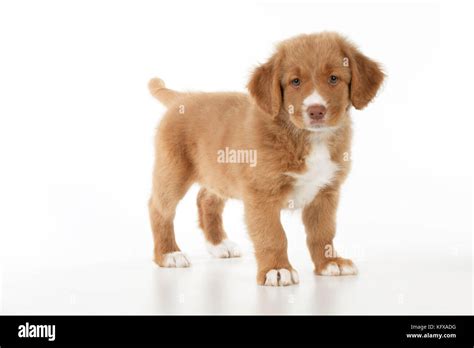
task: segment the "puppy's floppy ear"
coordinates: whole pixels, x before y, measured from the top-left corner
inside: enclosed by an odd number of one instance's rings
[[[352,44],[346,43],[345,53],[348,57],[351,70],[350,98],[354,107],[359,110],[364,108],[375,96],[383,81],[385,76],[379,64],[363,54]]]
[[[274,117],[279,113],[282,102],[282,94],[280,80],[280,59],[275,54],[268,62],[256,68],[252,75],[247,87],[251,95],[262,110]]]

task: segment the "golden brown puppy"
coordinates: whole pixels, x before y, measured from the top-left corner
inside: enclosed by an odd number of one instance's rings
[[[351,120],[349,114],[351,105],[358,109],[364,108],[374,97],[385,76],[378,64],[364,55],[352,44],[336,33],[308,34],[282,41],[269,61],[255,70],[248,84],[250,96],[239,93],[182,93],[167,89],[161,79],[151,79],[149,86],[151,93],[169,109],[158,127],[156,138],[156,157],[153,178],[153,188],[149,208],[155,246],[154,253],[156,262],[163,267],[186,267],[191,265],[176,243],[173,227],[176,206],[193,182],[202,186],[197,199],[200,226],[204,232],[210,252],[216,257],[233,257],[241,255],[235,244],[228,240],[222,224],[222,211],[227,198],[243,199],[248,231],[253,242],[258,266],[257,279],[258,285],[283,286],[298,283],[298,274],[288,261],[286,236],[280,221],[281,209],[302,209],[302,217],[307,235],[307,244],[318,275],[340,275],[357,274],[353,262],[335,255],[332,244],[336,228],[336,214],[340,187],[347,175],[350,167]]]

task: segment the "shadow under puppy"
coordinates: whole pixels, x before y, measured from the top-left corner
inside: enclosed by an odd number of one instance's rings
[[[152,193],[149,202],[149,210],[154,239],[154,259],[161,267],[187,267],[191,264],[176,244],[173,226],[176,205],[194,182],[202,186],[198,196],[199,223],[205,235],[209,250],[215,257],[232,257],[241,256],[237,246],[227,238],[222,222],[222,211],[227,198],[243,199],[248,231],[254,246],[258,268],[257,284],[272,286],[284,286],[298,283],[298,274],[291,265],[287,253],[287,240],[280,219],[281,209],[302,209],[302,218],[307,235],[307,244],[318,275],[338,276],[356,274],[356,268],[351,260],[339,257],[334,251],[333,244],[336,228],[336,217],[340,188],[350,169],[351,120],[349,114],[350,106],[361,110],[372,100],[383,81],[384,75],[379,65],[364,55],[350,42],[337,33],[324,33],[298,36],[281,42],[268,62],[256,68],[248,84],[249,96],[242,93],[183,93],[167,89],[161,79],[152,79],[149,84],[150,92],[168,108],[158,128],[155,141],[156,151]]]

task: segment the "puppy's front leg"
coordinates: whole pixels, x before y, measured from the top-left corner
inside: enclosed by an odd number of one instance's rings
[[[254,245],[258,269],[257,276],[257,282],[259,285],[274,286],[285,286],[293,284],[297,284],[299,280],[297,272],[292,267],[289,262],[287,252],[287,241],[286,236],[280,221],[280,208],[277,204],[265,202],[245,202],[245,212],[249,233]]]
[[[336,225],[336,214],[339,197],[339,187],[328,187],[320,191],[312,203],[304,208],[302,216],[307,235],[307,244],[313,261],[315,266],[315,272],[319,275],[352,275],[357,273],[357,269],[351,260],[342,258],[337,255],[333,246],[333,239],[335,235]]]

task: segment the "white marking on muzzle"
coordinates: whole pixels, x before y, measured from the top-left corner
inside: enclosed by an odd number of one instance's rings
[[[303,121],[305,126],[307,127],[305,128],[312,131],[319,132],[317,131],[329,130],[329,127],[315,128],[311,126],[311,119],[307,111],[308,107],[312,105],[318,104],[323,106],[327,108],[328,104],[326,100],[318,93],[316,89],[309,96],[304,99],[302,106]]]

